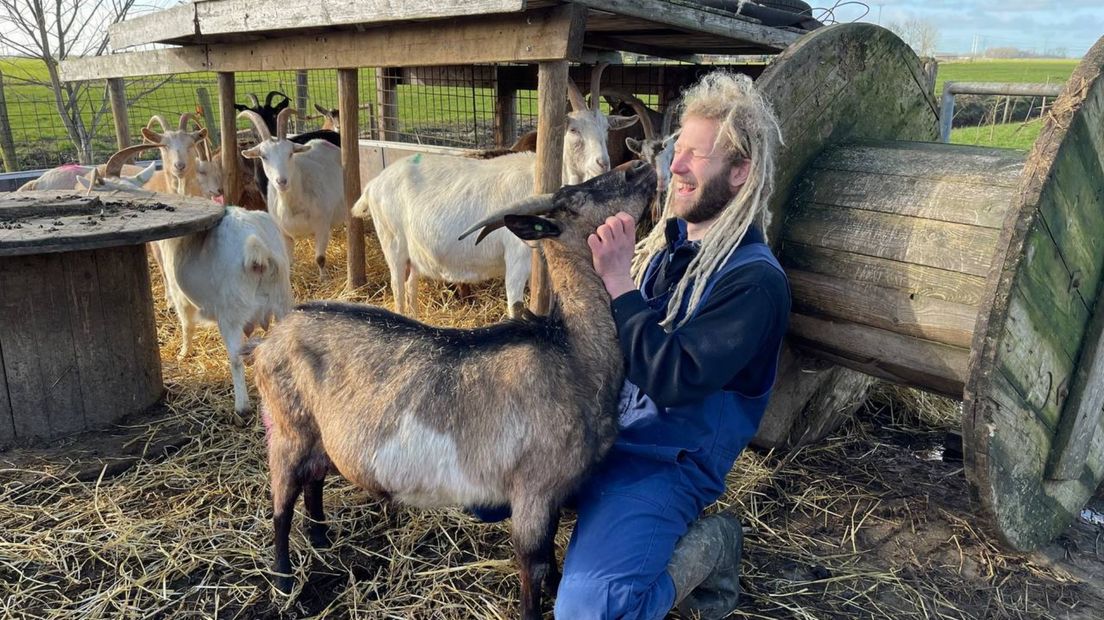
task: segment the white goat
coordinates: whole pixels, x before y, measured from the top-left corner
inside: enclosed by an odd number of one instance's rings
[[[156,192],[182,194],[205,197],[206,193],[200,186],[196,176],[197,168],[197,145],[207,137],[207,128],[201,128],[195,131],[187,131],[188,121],[195,121],[192,112],[180,115],[178,130],[168,130],[164,119],[159,115],[153,115],[141,133],[149,146],[154,146],[160,149],[163,169],[144,185],[144,188]],[[150,126],[155,122],[161,125],[162,133],[157,133]]]
[[[283,317],[290,309],[293,298],[290,283],[290,263],[283,237],[275,221],[268,213],[228,207],[224,216],[216,226],[208,231],[157,241],[168,300],[173,306],[181,323],[182,343],[179,358],[183,359],[189,353],[195,327],[198,322],[215,322],[229,353],[236,411],[241,415],[251,409],[240,352],[245,340],[258,325],[267,329],[272,319]],[[130,155],[125,148],[107,165],[107,176],[101,187],[110,190],[136,191],[139,187],[132,182],[119,178],[117,166]]]
[[[414,316],[419,276],[465,284],[505,276],[508,309],[512,317],[522,312],[525,285],[530,276],[530,249],[523,241],[504,232],[496,232],[478,246],[457,242],[459,231],[534,194],[536,153],[521,152],[488,159],[416,155],[397,161],[367,183],[353,209],[353,216],[364,217],[370,215],[390,270],[391,285],[397,312]],[[563,151],[562,182],[574,185],[610,170],[606,140],[610,128],[626,127],[637,121],[636,117],[607,117],[598,110],[600,77],[605,64],[595,67],[591,78],[593,108],[588,108],[578,88],[569,81],[569,96],[574,110],[569,113]]]
[[[36,179],[31,180],[19,187],[16,191],[47,190],[59,190],[84,189],[89,185],[80,180],[94,178],[90,175],[97,169],[102,177],[105,166],[87,166],[71,163],[48,170]],[[131,165],[122,166],[120,178],[128,182],[142,185],[149,181],[156,172],[156,164],[152,163],[145,168]]]
[[[315,258],[321,278],[325,276],[325,253],[333,227],[341,225],[345,220],[345,204],[340,149],[326,140],[315,139],[301,145],[286,139],[287,122],[290,115],[297,115],[296,110],[288,108],[280,111],[277,117],[277,135],[272,137],[262,117],[251,110],[242,111],[237,116],[248,118],[253,124],[261,140],[256,146],[241,152],[245,158],[259,158],[269,181],[267,200],[268,209],[286,236],[294,239],[313,235],[315,243]]]

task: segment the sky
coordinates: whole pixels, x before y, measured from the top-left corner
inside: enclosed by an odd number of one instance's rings
[[[937,53],[969,54],[976,46],[979,52],[990,47],[1014,47],[1039,53],[1064,48],[1067,56],[1074,58],[1082,56],[1104,33],[1104,0],[961,0],[868,0],[864,3],[829,0],[804,0],[814,8],[813,16],[828,22],[833,14],[837,22],[861,21],[886,24],[917,18],[931,22],[939,33]],[[821,16],[823,9],[833,9],[827,18]]]

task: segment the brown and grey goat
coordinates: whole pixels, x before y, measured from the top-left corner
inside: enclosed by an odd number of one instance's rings
[[[322,507],[323,477],[334,470],[365,490],[416,506],[509,506],[512,512],[512,540],[520,571],[523,618],[538,619],[542,583],[554,589],[559,577],[552,546],[561,506],[610,447],[617,432],[616,400],[623,380],[623,362],[605,288],[593,268],[587,237],[608,217],[622,210],[638,216],[655,192],[655,173],[648,164],[636,162],[550,195],[534,196],[477,224],[462,236],[483,229],[476,242],[500,227],[543,246],[557,302],[550,316],[512,320],[476,329],[452,329],[429,326],[377,307],[331,302],[301,304],[268,334],[253,352],[255,378],[268,431],[270,473],[274,511],[276,586],[286,594],[293,586],[289,553],[289,534],[296,498],[303,492],[312,544],[319,546],[329,542]]]

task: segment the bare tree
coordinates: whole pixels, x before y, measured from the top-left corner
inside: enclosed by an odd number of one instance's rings
[[[22,82],[50,87],[59,116],[82,164],[92,164],[92,140],[109,107],[107,89],[96,82],[62,82],[59,73],[59,63],[71,57],[104,55],[108,46],[107,30],[109,25],[123,20],[133,10],[140,5],[137,0],[0,0],[0,46],[4,46],[21,56],[40,59],[44,63],[48,76],[46,80],[30,74],[19,77]],[[82,110],[82,101],[92,109],[87,122]]]
[[[909,17],[902,21],[889,23],[886,27],[895,33],[921,57],[933,57],[938,44],[939,34],[938,27],[931,21],[915,17]]]

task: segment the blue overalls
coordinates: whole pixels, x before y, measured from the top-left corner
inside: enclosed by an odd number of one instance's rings
[[[768,400],[776,369],[771,369],[762,383],[748,394],[719,390],[698,403],[662,409],[628,380],[621,392],[620,411],[621,433],[607,456],[572,500],[579,518],[565,555],[563,577],[556,597],[555,616],[561,620],[618,619],[661,619],[671,610],[675,597],[674,584],[665,569],[679,540],[704,509],[724,492],[725,478],[738,455],[755,435]],[[783,272],[765,243],[749,243],[738,248],[728,262],[711,277],[698,308],[702,306],[718,280],[727,272],[760,260]],[[650,307],[664,313],[669,296],[648,297],[659,260],[653,260],[640,287]]]

